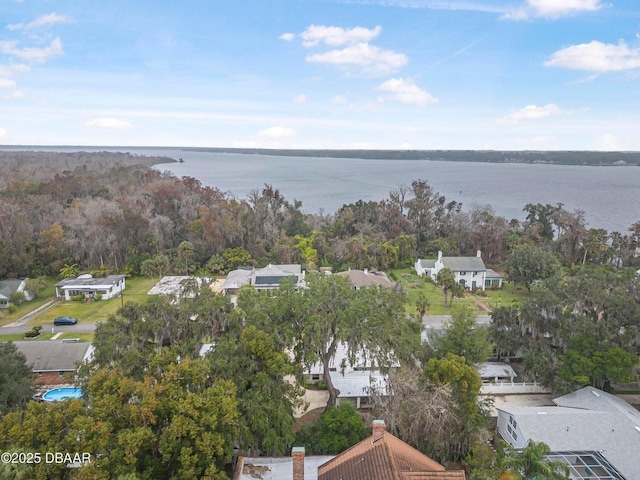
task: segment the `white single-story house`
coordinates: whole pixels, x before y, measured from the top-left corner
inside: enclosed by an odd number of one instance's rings
[[[56,297],[60,298],[63,297],[68,301],[73,297],[79,295],[83,295],[85,299],[94,298],[100,293],[102,300],[114,298],[120,295],[125,288],[125,275],[109,275],[105,277],[95,278],[89,274],[84,274],[75,279],[65,279],[55,284],[56,293]]]
[[[516,449],[523,449],[530,440],[547,443],[552,453],[549,457],[563,461],[569,465],[572,479],[592,478],[623,479],[640,479],[640,412],[620,398],[593,387],[585,387],[574,392],[554,399],[555,406],[537,407],[498,408],[497,430],[501,437]]]
[[[304,282],[305,272],[299,264],[290,264],[274,265],[270,264],[265,267],[258,269],[251,267],[240,268],[229,273],[222,287],[224,294],[233,295],[237,294],[239,288],[245,285],[250,285],[257,289],[265,290],[278,288],[282,280],[288,278],[293,278],[296,288],[300,288],[304,287]]]
[[[27,301],[32,299],[32,297],[26,289],[26,283],[28,279],[27,278],[23,279],[8,279],[0,280],[0,308],[8,308],[10,302],[11,296],[18,292],[22,292],[24,295]]]

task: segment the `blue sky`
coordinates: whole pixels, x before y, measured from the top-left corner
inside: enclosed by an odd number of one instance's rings
[[[308,148],[640,150],[640,5],[637,0],[187,0],[180,2],[157,0],[89,2],[73,0],[1,0],[0,11],[0,145],[198,146]]]

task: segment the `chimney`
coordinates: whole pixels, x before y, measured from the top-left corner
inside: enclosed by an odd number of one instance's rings
[[[437,260],[440,261],[442,258],[442,250],[441,252],[439,249],[438,254]]]
[[[477,256],[477,258],[481,258],[481,250],[477,250],[476,258]]]
[[[374,443],[378,440],[384,437],[384,434],[386,430],[386,426],[384,420],[374,420],[372,423],[372,443]]]
[[[293,447],[291,455],[293,462],[293,480],[304,480],[304,467],[305,447]]]

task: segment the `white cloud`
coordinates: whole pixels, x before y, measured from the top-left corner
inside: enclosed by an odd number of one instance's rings
[[[19,90],[14,90],[9,96],[9,98],[17,99],[18,98],[22,98],[26,95],[25,94],[23,91]]]
[[[362,27],[356,27],[348,29],[339,27],[319,25],[310,25],[301,35],[304,47],[311,47],[321,44],[325,44],[331,46],[336,46],[347,45],[364,42],[368,42],[378,36],[382,30],[380,26],[370,29]]]
[[[354,66],[363,69],[365,72],[375,74],[385,74],[395,70],[407,64],[408,58],[406,55],[389,50],[385,50],[365,43],[359,43],[348,46],[343,49],[336,49],[323,53],[307,55],[306,59],[308,62],[328,64],[345,67]]]
[[[130,122],[122,120],[115,118],[98,118],[91,120],[84,123],[85,127],[93,128],[106,129],[129,129],[134,127]]]
[[[547,105],[539,107],[535,105],[529,105],[519,110],[513,112],[498,120],[498,123],[505,124],[514,125],[524,121],[539,120],[553,115],[557,115],[567,113],[562,110],[555,104],[547,104]]]
[[[0,138],[4,138],[5,137],[7,133],[5,129],[4,128],[0,128]]]
[[[346,97],[342,95],[335,95],[331,100],[333,104],[339,105],[343,105],[348,103],[348,101]]]
[[[261,131],[256,135],[260,138],[273,139],[287,138],[291,137],[295,135],[295,131],[291,128],[279,126],[274,126]]]
[[[515,20],[524,20],[537,17],[555,19],[583,12],[591,12],[599,10],[604,7],[602,0],[527,0],[525,4],[508,11],[501,18]]]
[[[291,41],[295,39],[296,35],[293,33],[285,33],[281,35],[280,34],[279,38],[285,41]]]
[[[11,77],[14,73],[19,72],[28,72],[30,69],[30,67],[24,64],[16,64],[7,66],[3,65],[0,65],[0,77]]]
[[[462,11],[471,11],[491,13],[505,13],[505,7],[492,5],[486,2],[480,2],[472,0],[379,0],[342,0],[346,3],[370,4],[391,7],[419,9],[445,10]]]
[[[432,103],[437,103],[438,100],[433,95],[417,86],[411,79],[395,78],[386,81],[377,87],[376,89],[388,93],[390,98],[396,101],[404,103],[422,106]]]
[[[600,72],[620,71],[640,68],[640,49],[631,49],[624,41],[620,41],[617,45],[613,44],[605,44],[598,41],[593,41],[586,44],[573,45],[555,52],[545,64],[547,66],[561,67],[570,69]]]
[[[7,25],[7,29],[12,30],[28,30],[48,25],[60,23],[68,23],[72,21],[70,17],[64,15],[60,15],[55,13],[51,13],[49,14],[43,15],[35,20],[26,24],[23,23]]]
[[[16,84],[16,82],[14,80],[6,78],[0,78],[0,88],[15,88]]]
[[[296,96],[292,99],[293,103],[300,103],[298,104],[304,103],[306,102],[308,97],[304,94],[301,94]]]
[[[37,63],[41,63],[53,57],[61,55],[64,53],[60,39],[58,38],[52,40],[49,46],[41,48],[35,47],[30,47],[18,48],[18,41],[4,41],[0,42],[0,51],[5,54],[20,58],[24,60]]]

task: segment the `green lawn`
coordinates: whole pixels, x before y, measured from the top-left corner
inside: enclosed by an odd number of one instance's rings
[[[19,305],[14,313],[9,313],[7,309],[0,310],[0,326],[4,326],[17,320],[48,302],[54,299],[55,290],[54,285],[59,280],[54,278],[48,278],[48,288],[41,292],[38,298]]]
[[[118,298],[107,300],[94,301],[89,303],[85,303],[70,301],[62,301],[52,308],[41,315],[29,321],[27,325],[38,325],[47,326],[52,325],[53,319],[60,316],[69,316],[77,318],[80,323],[86,323],[106,321],[109,315],[116,313],[123,303],[131,301],[139,303],[146,303],[150,297],[146,294],[157,281],[156,277],[152,279],[146,278],[138,277],[126,279],[126,288],[124,291],[124,298]]]
[[[487,297],[477,296],[476,298],[491,308],[495,308],[501,306],[506,306],[514,304],[519,304],[528,298],[529,295],[525,287],[517,286],[513,284],[504,282],[503,284],[503,288],[498,290],[484,290]]]
[[[442,290],[433,283],[426,277],[419,277],[413,268],[406,268],[395,270],[389,272],[393,275],[407,288],[409,300],[407,306],[407,314],[417,314],[416,303],[422,293],[429,299],[431,306],[426,315],[446,315],[451,314],[451,308],[444,308],[444,296]],[[475,310],[478,310],[475,304],[470,298],[454,298],[454,305],[466,305]]]

